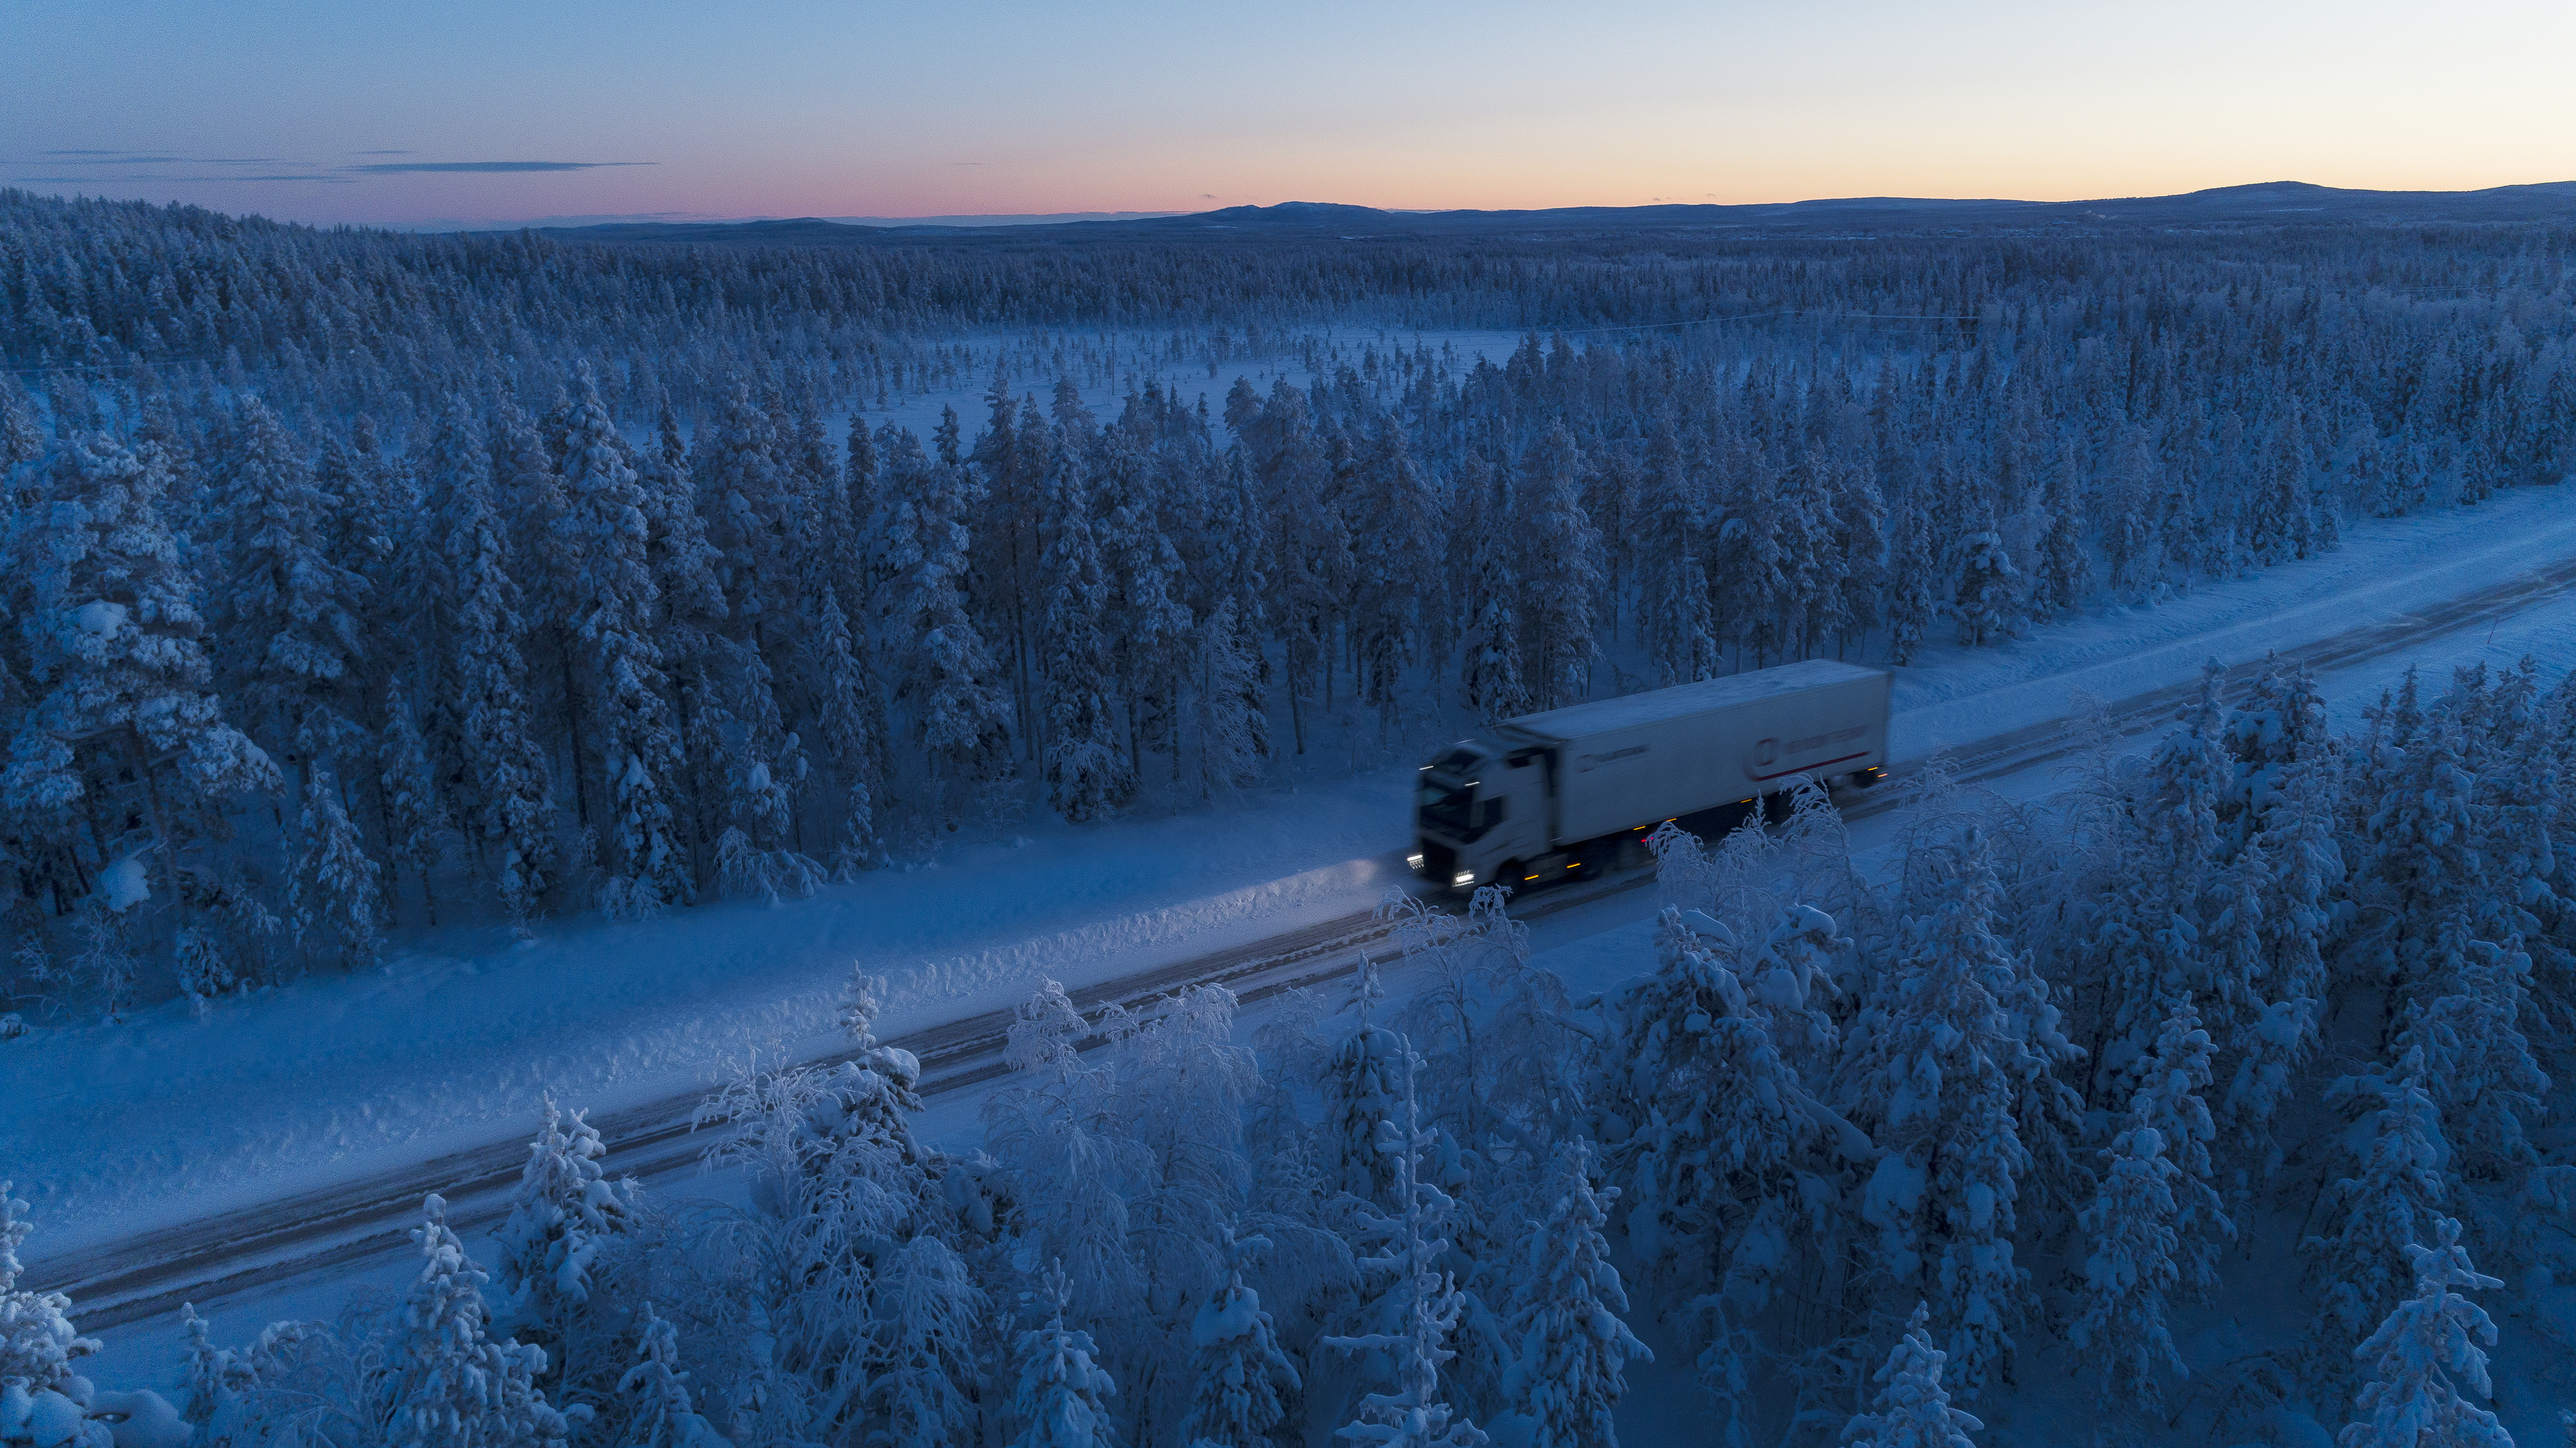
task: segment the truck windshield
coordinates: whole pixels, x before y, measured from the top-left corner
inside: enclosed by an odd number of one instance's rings
[[[1468,838],[1471,832],[1471,810],[1475,791],[1473,785],[1454,785],[1427,778],[1419,786],[1417,800],[1420,819],[1425,826],[1456,838]]]

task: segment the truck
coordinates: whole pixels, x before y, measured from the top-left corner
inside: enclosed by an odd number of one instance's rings
[[[1418,772],[1410,866],[1433,885],[1461,891],[1495,883],[1516,889],[1599,873],[1634,853],[1646,834],[1664,822],[1714,811],[1749,812],[1807,779],[1823,787],[1867,787],[1885,776],[1891,677],[1883,670],[1814,659],[1512,718],[1447,748]]]

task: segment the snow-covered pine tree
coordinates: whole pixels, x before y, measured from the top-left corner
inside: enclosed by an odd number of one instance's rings
[[[398,1322],[387,1341],[381,1378],[369,1385],[377,1419],[370,1426],[395,1442],[460,1448],[515,1448],[566,1443],[573,1426],[535,1384],[546,1368],[546,1353],[537,1347],[490,1339],[481,1291],[487,1275],[473,1263],[446,1222],[444,1199],[432,1193],[424,1200],[424,1226],[411,1233],[424,1259],[420,1273],[403,1299]]]
[[[2501,1280],[2476,1272],[2459,1240],[2461,1225],[2455,1218],[2437,1218],[2438,1245],[2406,1244],[2405,1250],[2414,1270],[2416,1295],[2400,1303],[2356,1351],[2368,1376],[2355,1405],[2363,1417],[2347,1427],[2337,1439],[2342,1448],[2418,1448],[2429,1443],[2473,1448],[2511,1448],[2512,1440],[2492,1411],[2474,1406],[2465,1393],[2493,1398],[2486,1350],[2497,1343],[2497,1330],[2487,1313],[2463,1293],[2501,1287]]]
[[[1670,415],[1658,415],[1649,441],[1641,504],[1650,521],[1640,579],[1647,646],[1663,684],[1672,685],[1714,676],[1721,669],[1704,555],[1702,506],[1697,479],[1690,475]]]
[[[1962,542],[1959,578],[1952,603],[1961,642],[1974,647],[2002,641],[2009,637],[2021,618],[2020,579],[1989,510],[1982,508]]]
[[[80,1336],[69,1315],[70,1299],[60,1292],[36,1292],[17,1285],[24,1268],[17,1252],[32,1231],[27,1202],[10,1197],[11,1182],[0,1180],[0,1382],[34,1393],[61,1388],[78,1374],[77,1361],[100,1350],[98,1341]]]
[[[671,1322],[656,1315],[650,1301],[640,1305],[642,1324],[637,1334],[637,1361],[623,1373],[616,1386],[618,1394],[629,1401],[628,1425],[620,1448],[723,1448],[726,1440],[696,1408],[686,1381],[690,1374],[680,1368],[676,1333]]]
[[[882,710],[875,700],[875,682],[859,661],[837,589],[827,585],[817,612],[818,635],[813,645],[818,730],[826,765],[845,793],[843,823],[830,860],[836,878],[847,880],[889,861],[878,827],[877,809],[884,782],[885,742],[881,736]]]
[[[2505,946],[2468,938],[2462,924],[2446,924],[2425,962],[2427,971],[2421,995],[2407,1006],[2391,1046],[2397,1054],[2420,1053],[2427,1088],[2442,1109],[2442,1130],[2463,1169],[2476,1178],[2503,1179],[2537,1159],[2526,1134],[2526,1121],[2537,1118],[2550,1085],[2519,1023],[2534,1013],[2528,988],[2532,964],[2516,938]]]
[[[552,885],[556,813],[528,692],[522,593],[511,575],[510,536],[493,499],[490,470],[479,431],[463,398],[451,397],[424,453],[426,501],[436,520],[435,566],[428,569],[418,645],[436,684],[428,701],[443,727],[436,754],[450,762],[448,808],[464,827],[479,861],[490,871],[507,917],[522,929]]]
[[[1694,1308],[1704,1343],[1697,1363],[1701,1379],[1729,1410],[1719,1430],[1729,1442],[1747,1441],[1751,1426],[1738,1413],[1759,1348],[1742,1326],[1797,1267],[1802,1244],[1832,1239],[1833,1223],[1815,1215],[1836,1152],[1869,1156],[1866,1139],[1817,1100],[1772,1037],[1769,1012],[1757,1006],[1732,968],[1732,936],[1703,914],[1699,930],[1678,909],[1666,909],[1657,934],[1658,971],[1614,999],[1618,1065],[1605,1093],[1619,1121],[1621,1167],[1629,1183],[1626,1235],[1652,1281]]]
[[[796,535],[806,522],[792,485],[793,470],[782,466],[776,455],[781,441],[769,416],[754,404],[748,384],[736,378],[714,417],[698,429],[692,448],[691,470],[716,557],[730,622],[738,633],[749,637],[786,610],[788,597],[797,586],[796,560],[805,542]]]
[[[577,567],[572,583],[573,646],[590,740],[575,739],[575,750],[595,756],[611,792],[609,877],[601,887],[601,903],[613,917],[643,919],[690,900],[694,893],[683,843],[676,832],[670,803],[680,794],[681,751],[664,688],[661,654],[651,635],[656,593],[649,566],[643,498],[621,440],[585,370],[570,419],[563,477],[570,510],[566,519]]]
[[[1726,520],[1720,525],[1712,579],[1718,593],[1721,636],[1735,643],[1740,667],[1744,648],[1751,647],[1753,667],[1761,667],[1771,653],[1783,651],[1791,629],[1786,615],[1795,604],[1791,540],[1777,473],[1768,458],[1749,439],[1728,450],[1724,467],[1732,485],[1723,485]]]
[[[1201,1304],[1191,1326],[1192,1367],[1196,1384],[1190,1408],[1181,1425],[1181,1441],[1190,1448],[1267,1448],[1284,1424],[1302,1383],[1300,1374],[1279,1345],[1270,1314],[1262,1308],[1259,1295],[1242,1280],[1240,1252],[1269,1245],[1265,1239],[1236,1240],[1229,1231],[1227,1278]]]
[[[2164,1022],[2140,1074],[2140,1086],[2129,1111],[2132,1127],[2157,1131],[2157,1143],[2175,1172],[2171,1183],[2174,1205],[2169,1220],[2177,1239],[2173,1250],[2181,1284],[2196,1294],[2206,1294],[2218,1285],[2217,1261],[2222,1242],[2233,1241],[2237,1232],[2216,1186],[2211,1150],[2218,1134],[2203,1096],[2211,1083],[2212,1043],[2187,1000]]]
[[[1125,1189],[1142,1173],[1139,1148],[1125,1134],[1116,1115],[1111,1072],[1080,1057],[1078,1045],[1092,1030],[1057,983],[1048,979],[1016,1012],[1004,1058],[1014,1071],[1013,1082],[991,1095],[983,1109],[987,1143],[1011,1186],[1013,1229],[1029,1252],[1068,1268],[1072,1301],[1087,1317],[1113,1331],[1136,1318],[1145,1278],[1137,1262]]]
[[[1090,501],[1078,457],[1062,457],[1049,494],[1051,524],[1038,570],[1043,583],[1037,634],[1046,688],[1044,768],[1050,803],[1071,822],[1087,823],[1115,812],[1132,800],[1137,782],[1113,736],[1112,706],[1106,692],[1114,676],[1107,632],[1112,593],[1093,530]]]
[[[1578,701],[1589,693],[1591,668],[1598,653],[1593,607],[1603,585],[1600,536],[1582,504],[1585,461],[1570,431],[1561,423],[1551,427],[1521,460],[1522,479],[1516,492],[1524,560],[1518,574],[1529,646],[1527,681],[1538,707],[1549,708]]]
[[[2289,664],[2272,654],[2227,715],[2220,739],[2232,765],[2233,783],[2216,811],[2229,845],[2239,849],[2248,838],[2272,828],[2272,814],[2299,767],[2321,765],[2328,753],[2325,703],[2307,667]]]
[[[1439,504],[1410,453],[1403,427],[1392,416],[1378,417],[1360,459],[1352,525],[1357,592],[1348,625],[1356,661],[1359,700],[1391,725],[1405,696],[1405,674],[1425,652],[1424,615],[1446,605],[1439,596],[1438,573],[1424,565],[1442,552]]]
[[[2183,1277],[2177,1259],[2182,1247],[2174,1189],[2183,1173],[2165,1154],[2163,1134],[2153,1125],[2131,1125],[2113,1140],[2097,1196],[2078,1215],[2079,1240],[2089,1249],[2082,1265],[2081,1315],[2069,1330],[2069,1340],[2099,1374],[2103,1409],[2154,1412],[2161,1401],[2161,1375],[2188,1373],[2173,1345],[2167,1321],[2167,1296]]]
[[[1322,1105],[1318,1134],[1323,1153],[1322,1167],[1332,1190],[1375,1205],[1379,1211],[1399,1211],[1402,1200],[1395,1195],[1395,1166],[1390,1158],[1409,1072],[1410,1049],[1399,1035],[1369,1018],[1381,990],[1373,964],[1362,962],[1355,994],[1361,1020],[1331,1056],[1321,1085]]]
[[[1095,455],[1093,506],[1098,518],[1097,538],[1111,586],[1103,615],[1104,633],[1126,719],[1126,754],[1129,771],[1141,774],[1145,750],[1171,754],[1177,766],[1178,691],[1187,672],[1191,613],[1178,597],[1187,588],[1179,556],[1164,526],[1160,488],[1148,450],[1155,396],[1134,399],[1118,425],[1104,432]]]
[[[1929,1304],[1918,1304],[1904,1331],[1874,1378],[1881,1385],[1875,1412],[1856,1415],[1842,1431],[1842,1448],[1975,1448],[1971,1434],[1984,1426],[1977,1418],[1952,1406],[1940,1379],[1948,1355],[1933,1347],[1929,1326]]]
[[[363,842],[342,806],[338,783],[327,768],[310,767],[297,834],[299,846],[284,903],[296,942],[353,972],[373,965],[382,947],[380,864],[366,853]]]
[[[443,842],[450,826],[436,788],[435,770],[405,694],[397,686],[385,699],[376,743],[375,774],[385,852],[389,866],[385,896],[387,925],[398,923],[401,870],[408,869],[418,877],[429,925],[436,926],[436,895],[430,871],[444,856]]]
[[[637,1190],[632,1180],[609,1180],[599,1162],[608,1149],[578,1109],[566,1117],[548,1097],[543,1128],[533,1142],[507,1218],[494,1237],[500,1251],[495,1270],[505,1305],[501,1313],[513,1334],[547,1349],[559,1381],[570,1388],[615,1370],[614,1362],[592,1360],[602,1347],[602,1325],[624,1313],[593,1302],[594,1290],[614,1264],[601,1260],[642,1226]]]
[[[1038,1302],[1048,1314],[1046,1326],[1021,1331],[1014,1346],[1019,1375],[1010,1406],[1011,1416],[1023,1426],[1011,1448],[1111,1448],[1120,1440],[1106,1400],[1117,1393],[1111,1375],[1094,1361],[1096,1351],[1089,1333],[1065,1328],[1064,1317],[1070,1298],[1061,1263],[1051,1265],[1041,1285]]]
[[[1133,1031],[1117,1054],[1114,1105],[1119,1135],[1131,1144],[1136,1176],[1126,1194],[1129,1228],[1139,1243],[1153,1245],[1135,1255],[1146,1299],[1177,1330],[1180,1316],[1227,1276],[1234,1262],[1225,1244],[1247,1203],[1252,1177],[1244,1148],[1244,1116],[1260,1080],[1254,1052],[1233,1042],[1236,1000],[1223,986],[1202,983],[1167,998],[1152,1018]],[[1132,1409],[1139,1433],[1158,1432],[1178,1412],[1188,1385],[1174,1373],[1129,1373],[1135,1394]],[[1179,1356],[1176,1332],[1143,1350],[1166,1362]],[[1121,1353],[1128,1345],[1113,1333],[1110,1346]]]
[[[1909,515],[1899,524],[1891,563],[1887,615],[1890,662],[1902,667],[1911,663],[1919,652],[1937,613],[1937,581],[1929,530],[1923,521]]]
[[[1507,1401],[1530,1425],[1527,1441],[1533,1448],[1616,1448],[1614,1409],[1626,1393],[1625,1361],[1653,1356],[1621,1320],[1629,1305],[1604,1232],[1618,1189],[1595,1186],[1590,1145],[1578,1139],[1559,1143],[1535,1201],[1548,1215],[1532,1225],[1518,1244],[1513,1269],[1519,1280],[1509,1310],[1508,1328],[1517,1354],[1504,1382]]]
[[[2073,613],[2083,602],[2090,588],[2091,567],[2086,548],[2077,468],[2071,450],[2061,449],[2049,472],[2041,505],[2046,517],[2033,577],[2032,604],[2042,621],[2054,621]]]
[[[2327,1094],[2327,1104],[2359,1119],[2346,1144],[2352,1174],[2329,1182],[2316,1205],[2320,1229],[2301,1243],[2322,1298],[2312,1337],[2320,1368],[2332,1382],[2347,1369],[2346,1347],[2359,1341],[2394,1308],[2408,1284],[2397,1274],[2405,1247],[2422,1241],[2447,1194],[2448,1147],[2441,1134],[2438,1108],[2420,1082],[2421,1060],[2411,1055],[2398,1063],[2399,1075],[2348,1076],[2337,1081]]]
[[[1402,1057],[1402,1096],[1385,1150],[1391,1168],[1393,1210],[1367,1207],[1363,1232],[1378,1248],[1359,1265],[1384,1279],[1380,1294],[1362,1313],[1369,1332],[1323,1337],[1324,1346],[1365,1354],[1384,1367],[1384,1389],[1363,1394],[1356,1419],[1335,1436],[1381,1448],[1483,1448],[1491,1440],[1443,1397],[1441,1367],[1456,1355],[1447,1344],[1466,1306],[1466,1296],[1438,1265],[1452,1248],[1447,1233],[1455,1210],[1451,1199],[1423,1175],[1425,1153],[1437,1143],[1435,1135],[1421,1129],[1415,1089],[1415,1059],[1409,1044],[1397,1038]]]
[[[973,500],[973,483],[964,470],[931,461],[922,454],[917,439],[905,432],[903,450],[889,456],[886,564],[893,572],[894,611],[888,640],[900,679],[896,697],[912,709],[914,731],[929,758],[933,784],[953,789],[990,780],[1006,770],[1009,703],[998,686],[999,670],[967,609],[964,586],[970,563],[965,522]],[[952,828],[962,816],[964,800],[952,796],[940,805]]]
[[[222,584],[213,621],[226,692],[264,729],[266,742],[301,766],[314,761],[329,763],[358,741],[356,690],[363,649],[359,623],[369,585],[331,549],[337,501],[326,496],[276,414],[254,396],[240,401],[216,516],[224,521]]]
[[[140,456],[104,435],[59,440],[44,470],[39,505],[10,530],[6,598],[27,647],[23,660],[34,687],[31,705],[14,723],[9,759],[0,776],[0,808],[69,842],[75,812],[130,813],[144,821],[140,836],[119,841],[117,856],[152,862],[168,898],[186,900],[179,883],[183,867],[222,874],[209,849],[221,834],[221,808],[232,795],[277,792],[283,783],[270,757],[225,720],[203,644],[197,582],[160,510],[169,475],[155,458]],[[115,859],[93,856],[83,866],[94,873]]]
[[[1999,888],[1986,838],[1974,829],[1946,847],[1905,922],[1901,953],[1864,999],[1844,1045],[1844,1112],[1868,1131],[1883,1153],[1864,1192],[1862,1218],[1877,1229],[1876,1260],[1901,1292],[1931,1302],[1950,1327],[1960,1382],[1968,1396],[1978,1392],[2014,1351],[2011,1330],[2024,1310],[2026,1272],[2014,1260],[2018,1190],[2034,1159],[2019,1122],[2024,1086],[2049,1075],[2051,1050],[2034,1035],[2051,1024],[2006,1003],[2024,969],[1993,929]]]
[[[974,1285],[966,1261],[938,1237],[923,1233],[880,1259],[871,1282],[872,1314],[866,1326],[865,1359],[868,1375],[864,1401],[868,1417],[882,1437],[870,1440],[897,1444],[966,1442],[977,1431],[980,1327],[989,1305],[986,1295]]]
[[[1199,742],[1199,781],[1202,798],[1209,799],[1247,789],[1258,781],[1271,748],[1268,716],[1263,704],[1262,661],[1258,637],[1243,616],[1235,598],[1223,598],[1198,631],[1198,659],[1194,694],[1195,734]]]
[[[1833,613],[1844,631],[1836,636],[1838,658],[1856,641],[1864,638],[1880,622],[1888,576],[1885,499],[1867,467],[1846,461],[1836,467],[1837,480],[1832,497],[1836,525],[1835,544],[1842,556],[1841,586],[1845,597]]]
[[[1507,490],[1499,473],[1494,497],[1484,505],[1472,542],[1473,556],[1466,598],[1469,626],[1462,641],[1461,678],[1464,705],[1475,717],[1488,720],[1506,718],[1530,711],[1535,700],[1525,669],[1519,596],[1521,591],[1510,533]],[[1471,478],[1463,486],[1477,486]]]

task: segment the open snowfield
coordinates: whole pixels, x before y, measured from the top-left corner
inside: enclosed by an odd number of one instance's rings
[[[1219,363],[1212,376],[1206,366],[1158,361],[1122,364],[1115,379],[1078,383],[1083,403],[1103,420],[1115,417],[1130,392],[1139,392],[1150,379],[1191,409],[1204,402],[1212,416],[1222,417],[1225,397],[1239,379],[1264,396],[1280,380],[1304,389],[1317,379],[1298,354],[1284,345],[1267,356],[1235,358]],[[1356,367],[1364,350],[1451,352],[1451,376],[1471,370],[1480,357],[1500,366],[1522,341],[1525,333],[1491,329],[1340,328],[1301,330],[1286,342],[1312,342],[1329,366],[1346,362]],[[890,423],[929,439],[945,411],[953,409],[970,437],[988,414],[989,371],[960,387],[896,393],[881,407],[871,403],[858,413],[873,428]],[[1083,335],[1127,358],[1136,347],[1161,341],[1163,333]],[[1043,408],[1052,402],[1054,375],[1012,376],[1014,395],[1035,395]],[[1028,341],[1026,334],[982,334],[961,339],[979,352]],[[848,413],[834,420],[837,428],[847,428]]]
[[[546,1096],[601,1112],[713,1084],[747,1062],[800,1058],[837,1045],[831,1007],[855,960],[893,984],[880,1032],[891,1036],[1017,1001],[1041,975],[1080,986],[1365,909],[1399,885],[1407,768],[1393,768],[1215,811],[1078,829],[1048,820],[1007,841],[956,848],[935,867],[881,874],[778,909],[719,904],[644,925],[557,921],[521,947],[484,928],[412,934],[369,976],[316,978],[194,1018],[174,1002],[121,1026],[63,1030],[0,1055],[0,1096],[21,1104],[0,1125],[0,1159],[41,1226],[28,1251],[39,1281],[48,1257],[526,1133]],[[2096,614],[1994,650],[1941,649],[1899,677],[1897,751],[1903,762],[2066,713],[2077,691],[2108,701],[2189,680],[2206,657],[2231,663],[2379,624],[2576,554],[2576,516],[2561,489],[2535,489],[2471,510],[2352,527],[2340,552],[2149,609]],[[2552,679],[2576,653],[2576,599],[2558,596],[2511,617],[2412,644],[2320,678],[2342,728],[2412,663],[2438,679],[2453,665],[2537,656]],[[1648,968],[1653,891],[1638,891],[1561,913],[1533,927],[1542,960],[1583,994]],[[397,1252],[356,1273],[246,1294],[223,1309],[232,1333],[277,1316],[327,1315],[351,1282],[400,1283],[411,1269]],[[176,1332],[165,1318],[110,1332],[107,1372],[118,1381],[168,1382],[179,1369]],[[934,1106],[930,1134],[970,1141],[981,1091],[961,1091]],[[1903,828],[1901,811],[1855,825],[1865,859]],[[2059,780],[2042,766],[1993,785],[2013,798],[2047,794]],[[1639,1392],[1630,1411],[1651,1415],[1676,1394]],[[2260,1331],[2264,1324],[2211,1322],[2207,1331]],[[728,1194],[720,1178],[673,1190]]]

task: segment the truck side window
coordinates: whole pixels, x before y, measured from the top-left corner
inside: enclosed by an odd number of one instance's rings
[[[1481,827],[1488,829],[1504,821],[1507,816],[1508,797],[1497,797],[1484,802]]]

